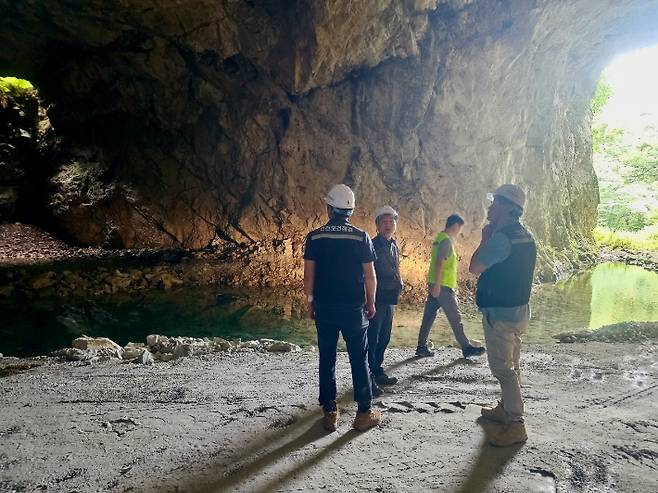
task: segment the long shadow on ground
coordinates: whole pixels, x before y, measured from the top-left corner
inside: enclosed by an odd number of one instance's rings
[[[318,417],[319,411],[314,410],[292,417],[292,424],[283,429],[272,432],[242,449],[239,456],[232,458],[231,462],[235,466],[227,470],[217,470],[215,479],[207,471],[213,467],[209,463],[203,474],[208,479],[202,482],[195,478],[188,479],[187,484],[178,484],[179,490],[194,493],[211,493],[236,490],[240,484],[256,477],[269,467],[284,458],[329,434],[322,427],[321,421]],[[487,485],[518,450],[507,457],[504,451],[497,454],[483,453],[492,447],[483,445],[480,456],[465,485],[473,489],[463,489],[459,492],[472,492],[485,491]],[[288,471],[269,480],[256,491],[275,491],[296,475],[313,467],[356,437],[358,433],[350,430],[330,443],[316,454],[304,460]],[[398,383],[396,388],[403,391],[411,387],[416,379],[446,371],[454,366],[476,364],[464,358],[459,358],[447,364],[435,367],[421,374],[414,374]],[[391,371],[418,360],[415,356],[390,365],[387,370]],[[339,407],[349,404],[352,398],[352,391],[342,394],[337,401]],[[295,437],[263,455],[259,453],[286,437]],[[492,462],[492,458],[498,457],[498,461]],[[482,483],[481,489],[475,489]]]
[[[505,467],[521,449],[524,444],[520,444],[510,447],[499,448],[489,445],[485,439],[481,444],[478,456],[466,479],[456,493],[484,493],[489,491],[490,483],[502,472]]]

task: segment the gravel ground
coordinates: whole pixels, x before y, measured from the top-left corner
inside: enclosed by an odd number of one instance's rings
[[[526,347],[522,360],[529,440],[524,446],[500,450],[485,444],[482,431],[475,422],[481,405],[495,402],[499,390],[484,361],[471,362],[458,358],[457,349],[444,349],[433,359],[413,360],[411,350],[393,349],[386,355],[392,372],[402,381],[376,403],[386,416],[379,428],[360,434],[349,429],[354,415],[346,355],[341,352],[338,365],[343,414],[338,432],[326,434],[320,426],[316,395],[317,353],[304,352],[279,355],[246,352],[186,358],[149,367],[114,361],[93,364],[61,363],[48,358],[31,360],[0,358],[0,492],[19,491],[95,492],[338,491],[563,492],[658,492],[658,414],[656,410],[658,349],[651,345],[591,343]]]
[[[74,256],[77,250],[37,227],[30,225],[18,223],[1,223],[0,228],[0,264],[22,265],[68,258]]]

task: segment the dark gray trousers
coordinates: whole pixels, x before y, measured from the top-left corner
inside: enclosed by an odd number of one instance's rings
[[[395,305],[379,304],[376,304],[376,315],[370,321],[367,333],[368,337],[368,357],[370,370],[373,376],[378,376],[384,374],[383,362],[385,351],[390,341],[392,329],[392,325]]]
[[[438,299],[431,296],[431,290],[432,286],[430,285],[428,291],[428,297],[425,306],[418,339],[418,346],[426,346],[431,329],[437,315],[439,309],[443,309],[454,334],[455,338],[462,348],[466,347],[470,344],[468,339],[465,335],[461,315],[455,293],[452,289],[445,286],[441,286],[441,291]]]

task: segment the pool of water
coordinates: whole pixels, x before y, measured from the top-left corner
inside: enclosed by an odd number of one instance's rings
[[[129,342],[143,342],[147,334],[184,335],[199,337],[218,336],[233,339],[271,338],[289,340],[303,345],[316,343],[313,323],[304,318],[304,306],[279,294],[184,288],[179,290],[71,301],[38,300],[27,303],[1,302],[0,353],[21,356],[44,354],[69,345],[71,340],[83,334],[108,337],[123,345]],[[564,331],[586,328],[595,329],[608,324],[626,321],[658,321],[658,274],[633,266],[606,262],[558,284],[544,284],[532,295],[533,318],[524,339],[527,343],[553,343],[552,335]],[[401,305],[395,313],[392,346],[414,347],[423,306]],[[483,339],[480,318],[475,305],[463,302],[462,307],[467,335],[473,339]],[[453,344],[453,338],[445,317],[439,314],[430,338],[437,345]]]

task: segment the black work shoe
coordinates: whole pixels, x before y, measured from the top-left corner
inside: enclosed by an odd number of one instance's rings
[[[390,377],[388,376],[384,373],[375,376],[375,380],[378,385],[393,385],[397,383],[398,379],[394,377]]]
[[[462,353],[464,358],[468,358],[472,356],[476,356],[475,357],[483,355],[486,351],[487,350],[483,347],[478,347],[470,345],[462,349]]]
[[[372,386],[372,394],[373,398],[377,397],[381,397],[384,393],[384,391],[378,386],[374,380],[373,379]]]
[[[433,351],[429,350],[427,346],[418,346],[415,353],[417,357],[422,357],[420,358],[427,357],[432,357],[436,354]]]

